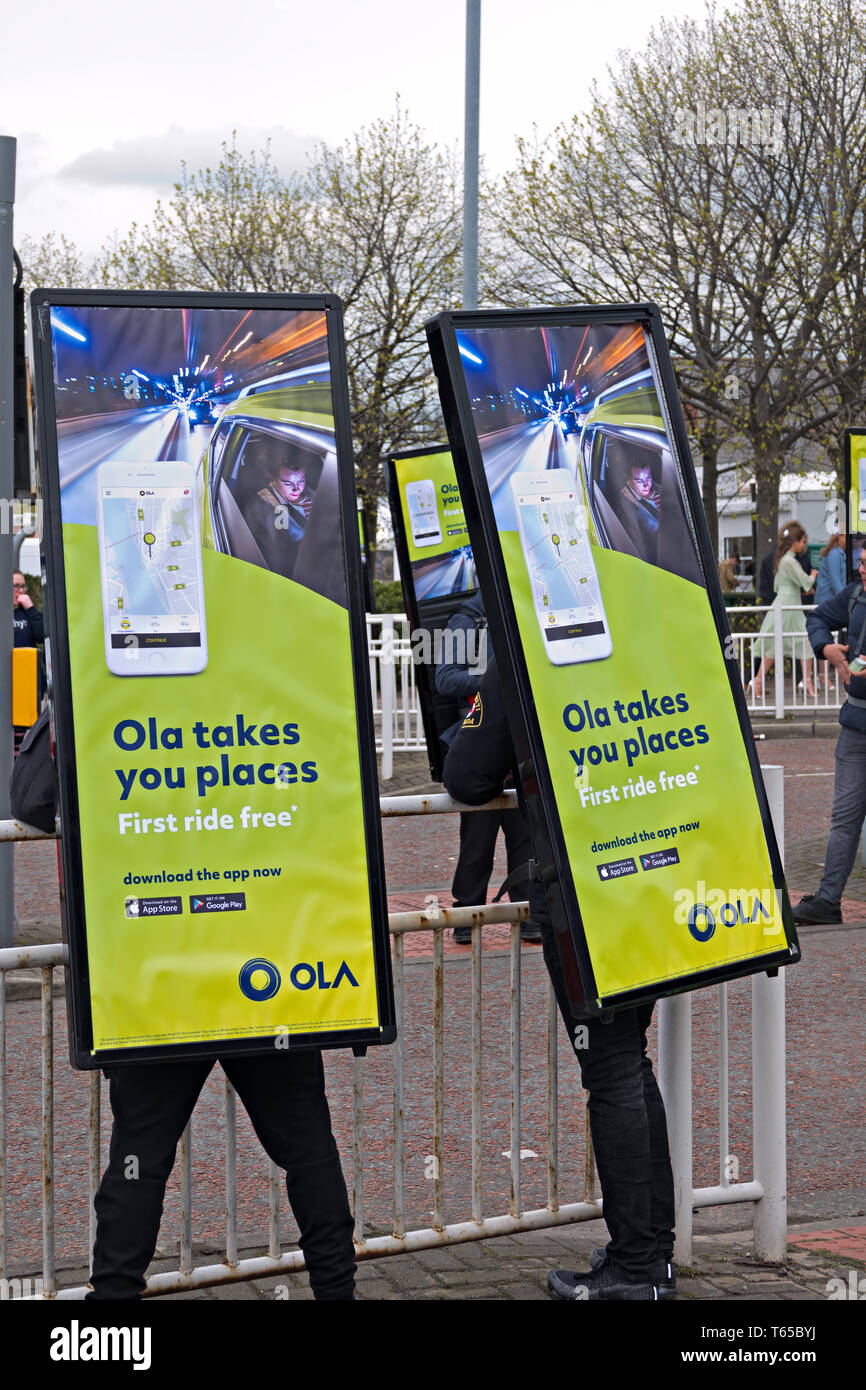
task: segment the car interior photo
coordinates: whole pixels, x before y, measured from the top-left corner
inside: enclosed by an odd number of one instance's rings
[[[583,463],[587,492],[600,543],[607,548],[631,555],[698,584],[704,583],[693,537],[686,518],[676,466],[663,435],[654,431],[597,425],[588,427],[583,442]],[[652,500],[639,497],[629,485],[636,471],[652,477]]]
[[[236,415],[219,426],[212,440],[209,497],[215,547],[225,554],[279,574],[344,606],[346,599],[342,557],[334,541],[340,525],[337,463],[332,432]],[[306,506],[282,500],[273,484],[281,470],[303,475]]]

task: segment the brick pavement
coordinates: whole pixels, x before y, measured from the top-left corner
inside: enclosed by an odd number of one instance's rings
[[[606,1227],[599,1220],[360,1261],[357,1278],[359,1300],[460,1301],[552,1301],[545,1285],[550,1268],[588,1269],[590,1252],[607,1239]],[[834,1231],[813,1227],[792,1230],[785,1264],[767,1264],[754,1257],[750,1230],[696,1235],[691,1264],[677,1267],[677,1303],[744,1301],[833,1301],[840,1297],[838,1280],[857,1288],[866,1268],[866,1244],[857,1257],[833,1245]],[[312,1300],[306,1273],[295,1272],[159,1296],[157,1301]],[[65,1268],[62,1282],[67,1288],[85,1284],[88,1270],[80,1266]],[[200,1264],[218,1261],[221,1255],[211,1247],[202,1247],[195,1256]],[[177,1269],[177,1258],[154,1260],[151,1274]],[[866,1240],[866,1227],[853,1228],[861,1241]],[[241,1260],[261,1252],[241,1249]]]
[[[826,999],[812,1016],[820,1033],[812,1054],[834,1057],[829,1090],[820,1074],[811,1082],[807,1065],[794,1094],[804,1103],[792,1113],[788,1157],[819,1147],[826,1165],[825,1200],[803,1214],[824,1216],[825,1221],[791,1229],[789,1258],[784,1268],[761,1269],[748,1254],[748,1233],[726,1232],[719,1227],[732,1224],[734,1209],[698,1213],[696,1251],[690,1272],[680,1272],[680,1300],[760,1299],[825,1299],[833,1277],[863,1270],[866,1229],[850,1222],[866,1203],[866,1188],[852,1188],[851,1143],[863,1106],[856,1058],[847,1060],[833,1043],[833,991],[850,989],[854,982],[852,944],[861,952],[862,937],[850,928],[866,919],[866,869],[857,864],[843,905],[846,927],[814,935],[827,959]],[[531,1233],[363,1263],[359,1278],[361,1298],[476,1299],[546,1299],[545,1277],[550,1264],[579,1268],[592,1246],[605,1240],[603,1225],[593,1223],[542,1233]],[[826,841],[832,786],[834,744],[830,738],[776,737],[757,744],[760,761],[785,766],[787,870],[792,896],[814,890]],[[444,903],[456,859],[456,824],[451,816],[385,822],[384,830],[391,909],[422,906],[427,895],[442,893]],[[59,935],[55,846],[31,843],[15,847],[19,940],[57,940]],[[435,791],[423,754],[395,758],[395,777],[382,787],[383,794]],[[172,1296],[202,1299],[265,1299],[275,1297],[277,1278]],[[484,928],[483,941],[493,961],[502,956],[509,928]],[[841,1141],[831,1114],[841,1094],[846,1096],[846,1117],[855,1128]],[[281,1276],[292,1298],[309,1298],[304,1275]],[[714,1106],[696,1075],[696,1119],[700,1122],[701,1105]],[[541,969],[538,949],[523,948],[532,975]],[[469,951],[448,945],[448,955],[466,957]],[[790,995],[797,1017],[803,1017],[794,988]],[[504,873],[504,854],[500,854],[496,872]],[[167,1267],[177,1267],[176,1257],[169,1257]],[[70,1270],[63,1284],[76,1282]],[[800,969],[789,976],[795,987]]]
[[[841,1260],[848,1260],[859,1264],[866,1268],[866,1225],[837,1227],[789,1235],[789,1244],[820,1253],[833,1255]]]

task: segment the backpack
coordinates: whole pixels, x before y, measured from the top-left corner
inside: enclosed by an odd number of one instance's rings
[[[13,817],[48,833],[54,832],[57,809],[57,788],[55,768],[51,751],[48,709],[44,709],[27,733],[20,747],[10,779],[10,804]]]

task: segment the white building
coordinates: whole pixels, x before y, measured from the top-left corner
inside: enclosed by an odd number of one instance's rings
[[[838,526],[845,526],[845,505],[836,497],[836,477],[831,471],[811,471],[804,474],[787,474],[782,476],[779,498],[779,530],[792,520],[800,522],[806,530],[813,559],[825,545]],[[754,508],[751,478],[734,472],[721,474],[717,491],[718,519],[718,551],[720,560],[736,554],[739,558],[741,574],[746,564],[754,559]],[[700,480],[701,470],[699,466],[697,472]],[[757,556],[758,564],[763,557]]]

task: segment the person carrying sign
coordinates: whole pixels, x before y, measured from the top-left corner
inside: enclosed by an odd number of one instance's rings
[[[806,625],[809,639],[817,658],[829,661],[838,670],[847,694],[839,713],[840,732],[835,751],[835,780],[830,832],[825,855],[823,875],[816,894],[805,895],[793,909],[794,921],[799,924],[841,923],[841,897],[855,861],[866,812],[866,553],[865,549],[859,556],[859,577],[827,601],[816,606],[807,616]],[[837,643],[832,634],[848,627],[848,644]]]
[[[675,1297],[676,1280],[672,1262],[674,1235],[674,1192],[664,1105],[646,1048],[654,1003],[619,1010],[606,1018],[593,1017],[580,1021],[581,1046],[575,1045],[584,1087],[588,1090],[591,1133],[610,1238],[608,1245],[593,1252],[590,1271],[551,1270],[547,1285],[555,1298],[571,1301],[653,1301]],[[450,795],[468,804],[480,804],[499,794],[516,761],[494,661],[489,661],[471,712],[455,735],[446,758],[443,780]],[[572,1016],[554,940],[546,897],[538,880],[530,881],[531,914],[540,927],[544,959],[564,1018]]]
[[[455,907],[477,906],[485,903],[494,861],[499,830],[503,831],[506,842],[508,873],[528,861],[530,850],[529,832],[521,810],[460,813],[460,849],[451,889]],[[475,665],[478,643],[472,645],[473,657],[470,661],[470,637],[487,639],[487,620],[480,591],[475,591],[452,616],[444,635],[442,659],[436,667],[435,682],[437,693],[453,698],[462,715],[475,695],[483,665]],[[536,943],[540,940],[540,930],[534,921],[521,924],[521,940]],[[454,940],[457,945],[471,945],[471,927],[455,927]],[[525,901],[528,884],[516,882],[508,893],[513,901]],[[446,747],[450,745],[460,725],[459,720],[441,736]]]

